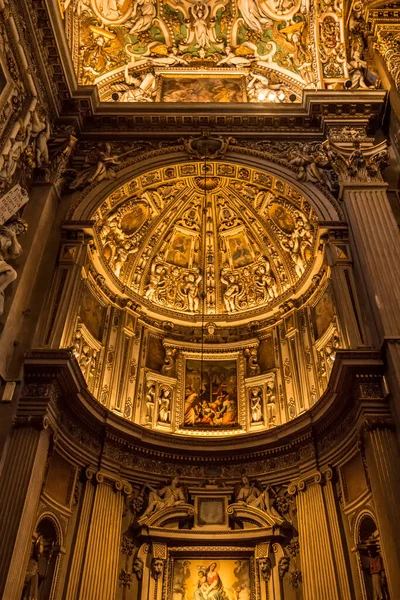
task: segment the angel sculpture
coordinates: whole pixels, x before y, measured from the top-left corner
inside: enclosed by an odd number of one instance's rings
[[[272,22],[263,10],[262,4],[256,0],[238,0],[237,6],[240,11],[244,21],[250,28],[257,31],[262,32],[273,23]]]
[[[156,512],[165,508],[183,504],[187,501],[178,477],[174,477],[168,485],[159,490],[157,490],[150,485],[146,485],[150,491],[149,496],[148,505],[142,516],[144,517]]]
[[[156,16],[156,8],[154,4],[153,0],[135,0],[134,7],[130,22],[131,26],[129,33],[132,34],[137,34],[145,31],[150,28],[153,21]]]
[[[103,150],[95,150],[89,153],[85,158],[86,167],[76,175],[75,179],[69,185],[70,189],[75,190],[85,186],[93,182],[93,181],[100,182],[106,179],[112,179],[116,177],[115,167],[120,164],[120,156],[112,153],[112,149],[110,144],[106,143]]]

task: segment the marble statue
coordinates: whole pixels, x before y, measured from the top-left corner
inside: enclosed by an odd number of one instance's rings
[[[40,600],[40,591],[39,587],[42,579],[39,573],[39,563],[44,551],[44,541],[42,536],[39,536],[33,546],[32,554],[30,556],[24,582],[24,586],[21,600]]]
[[[250,482],[249,478],[245,475],[243,475],[241,480],[242,484],[236,497],[236,502],[238,503],[247,504],[251,505],[252,502],[256,501],[259,496],[260,496],[260,492],[254,481]]]
[[[248,376],[252,377],[260,374],[261,369],[258,363],[258,353],[256,348],[249,348],[244,350],[244,355],[247,359],[248,372]]]
[[[250,394],[250,399],[251,405],[250,409],[251,413],[251,423],[257,423],[262,421],[262,391],[260,387],[256,387],[251,389]]]
[[[383,562],[382,558],[378,551],[377,547],[375,543],[369,544],[367,542],[368,547],[369,565],[368,565],[370,574],[372,579],[373,597],[374,600],[389,600],[388,586]]]
[[[154,409],[155,405],[155,386],[154,384],[150,384],[147,391],[145,401],[146,399],[146,420],[149,424],[153,422]]]
[[[159,422],[167,424],[170,423],[171,415],[171,411],[170,407],[171,401],[171,389],[165,386],[160,389],[160,395],[158,401],[159,405],[159,409],[158,418]]]
[[[362,60],[360,52],[357,50],[355,50],[348,64],[348,69],[350,77],[351,85],[350,89],[369,88],[365,81],[365,78],[367,66],[367,61]]]
[[[121,85],[122,93],[119,97],[118,102],[153,102],[155,98],[156,88],[156,80],[153,73],[148,73],[139,77],[129,75],[129,65],[126,65],[125,70],[125,78],[126,84],[125,86]]]
[[[0,225],[0,315],[3,314],[4,308],[4,294],[5,290],[17,277],[17,273],[13,267],[6,262],[8,260],[13,260],[19,257],[22,252],[22,248],[17,239],[17,237],[27,231],[27,224],[22,220],[14,218],[4,225]]]
[[[249,66],[257,59],[254,56],[251,58],[243,56],[239,56],[235,54],[235,53],[230,46],[225,46],[225,52],[226,56],[221,59],[217,64],[217,66],[226,65],[238,68]]]
[[[274,389],[273,384],[268,383],[266,388],[267,404],[267,416],[268,424],[273,425],[276,423],[276,398],[274,394]]]
[[[180,485],[179,477],[174,477],[170,483],[161,489],[157,490],[148,484],[147,486],[150,491],[149,496],[148,505],[142,516],[144,517],[168,507],[184,504],[186,501],[184,493]]]
[[[0,157],[0,184],[2,188],[11,181],[14,174],[19,164],[20,158],[30,144],[32,128],[31,117],[25,126],[21,126],[14,138],[10,138],[10,144],[6,152],[3,148],[2,154]]]

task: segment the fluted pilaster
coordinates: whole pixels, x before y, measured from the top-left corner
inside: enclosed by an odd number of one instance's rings
[[[77,532],[73,548],[73,553],[68,578],[67,590],[65,600],[78,600],[79,585],[81,580],[82,569],[90,522],[93,506],[95,492],[95,488],[90,481],[95,475],[95,471],[91,469],[86,469],[85,474],[86,480],[77,528]]]
[[[9,600],[20,600],[25,573],[25,569],[29,556],[32,537],[44,475],[49,444],[49,432],[28,427],[14,430],[9,443],[0,480],[0,531],[0,597]]]
[[[303,580],[303,600],[314,600],[318,599],[331,600],[341,600],[340,595],[327,517],[321,484],[322,480],[321,474],[317,473],[314,477],[298,483],[297,487],[298,491],[297,502],[299,537],[301,552],[301,560]]]
[[[347,598],[351,598],[351,594],[348,575],[346,565],[342,538],[341,535],[339,525],[338,515],[332,482],[332,471],[325,472],[326,484],[324,488],[324,493],[332,543],[332,547],[335,560],[337,576],[340,593],[340,597],[344,600]]]
[[[118,559],[121,531],[123,503],[123,491],[128,494],[132,488],[120,480],[112,478],[103,473],[98,472],[95,479],[96,485],[93,506],[90,521],[90,527],[86,547],[80,588],[78,596],[79,600],[109,600],[114,597],[117,583],[118,567]]]
[[[373,186],[351,185],[344,187],[343,196],[354,238],[354,244],[363,273],[364,278],[381,337],[400,337],[400,313],[398,309],[400,301],[400,280],[398,272],[400,261],[400,234],[386,194],[386,184],[377,184]]]
[[[376,420],[366,422],[365,450],[371,487],[377,518],[383,556],[391,598],[397,598],[400,587],[400,572],[398,568],[400,553],[400,457],[395,434],[388,422],[385,426],[384,421]]]

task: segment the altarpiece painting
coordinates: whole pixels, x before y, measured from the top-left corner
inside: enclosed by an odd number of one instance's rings
[[[175,560],[173,565],[172,586],[172,600],[251,600],[251,590],[250,567],[248,559],[234,559],[230,558],[216,559],[207,557],[190,558],[183,560]]]
[[[222,360],[216,361],[190,359],[186,361],[185,382],[184,427],[209,428],[229,428],[238,426],[237,370],[236,360]]]

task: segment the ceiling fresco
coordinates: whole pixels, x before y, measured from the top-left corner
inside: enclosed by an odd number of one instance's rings
[[[303,196],[273,175],[229,163],[220,162],[205,164],[199,161],[168,167],[147,173],[122,186],[103,203],[95,215],[98,256],[112,280],[117,281],[144,307],[157,312],[188,316],[196,320],[205,314],[233,321],[260,311],[265,314],[293,295],[309,274],[314,262],[317,228],[316,216]]]
[[[97,85],[101,101],[128,102],[264,102],[275,103],[300,101],[303,89],[324,87],[324,81],[342,81],[348,76],[345,58],[342,12],[342,3],[322,0],[314,6],[307,0],[64,0],[60,4],[79,82],[83,85]]]

